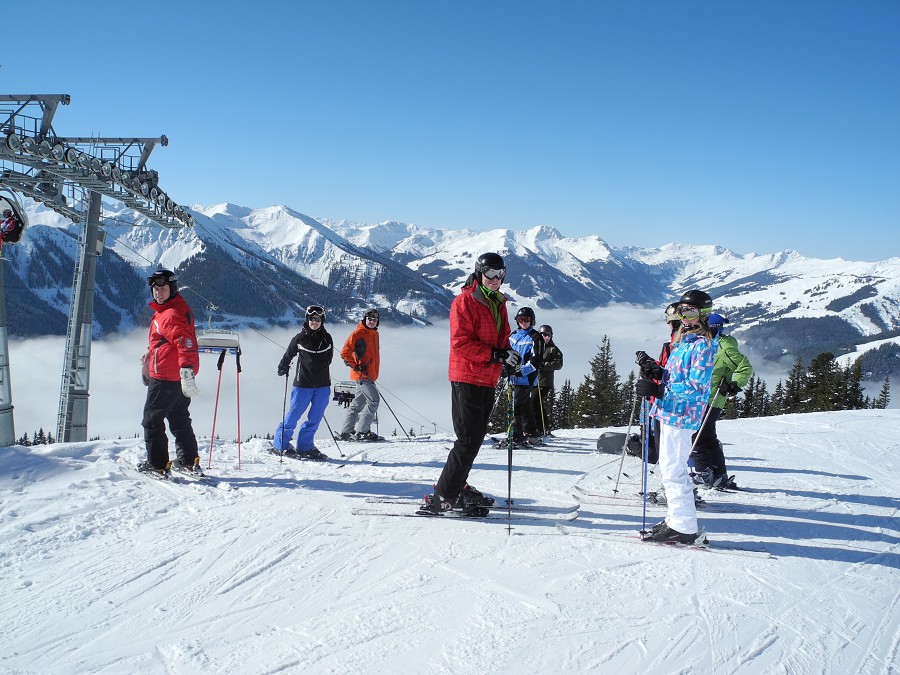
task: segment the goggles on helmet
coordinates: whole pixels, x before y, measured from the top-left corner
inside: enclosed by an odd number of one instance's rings
[[[148,285],[151,286],[162,287],[166,286],[170,283],[169,280],[163,277],[155,277],[148,280]]]
[[[683,320],[692,320],[697,319],[702,315],[707,315],[711,313],[711,308],[702,309],[689,305],[680,305],[675,308],[675,315]]]
[[[306,308],[306,315],[307,319],[317,319],[322,320],[325,314],[325,310],[322,306],[316,305],[311,305]]]
[[[494,279],[498,279],[503,280],[505,276],[505,268],[486,268],[482,270],[482,274],[484,278],[493,280]]]

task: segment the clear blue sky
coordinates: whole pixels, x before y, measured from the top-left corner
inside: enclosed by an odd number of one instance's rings
[[[808,256],[874,260],[900,255],[900,3],[893,0],[833,1],[576,2],[476,1],[208,1],[32,0],[5,7],[4,30],[21,27],[0,56],[0,93],[70,93],[73,104],[58,111],[54,127],[60,135],[169,136],[170,146],[154,150],[150,165],[160,171],[162,186],[181,204],[229,202],[255,207],[283,204],[310,215],[370,222],[393,220],[440,228],[557,227],[566,237],[596,234],[613,245],[659,246],[670,241],[720,244],[741,253],[795,249]]]

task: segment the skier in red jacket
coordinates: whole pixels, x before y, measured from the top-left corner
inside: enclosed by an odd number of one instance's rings
[[[141,471],[166,474],[170,465],[167,439],[164,421],[168,421],[169,429],[175,438],[177,461],[186,470],[200,474],[198,447],[189,412],[191,397],[199,393],[194,378],[200,365],[193,314],[184,298],[178,293],[177,278],[171,270],[160,268],[147,278],[153,297],[148,306],[155,312],[150,325],[148,350],[143,358],[145,381],[148,387],[142,422],[148,459],[138,466]]]
[[[505,296],[499,292],[506,270],[502,257],[495,253],[485,253],[477,259],[474,273],[469,276],[460,295],[453,300],[450,312],[450,340],[449,379],[451,383],[452,419],[457,438],[449,454],[433,494],[425,497],[425,508],[437,514],[452,508],[458,508],[468,515],[486,515],[484,504],[493,502],[465,483],[486,434],[498,380],[504,367],[515,370],[520,364],[520,355],[510,348],[510,333]]]

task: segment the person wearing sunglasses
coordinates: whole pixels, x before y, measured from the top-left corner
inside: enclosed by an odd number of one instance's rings
[[[649,374],[651,363],[641,364],[642,376],[636,384],[636,395],[653,400],[649,415],[660,422],[659,468],[668,508],[667,517],[641,536],[644,540],[689,544],[694,542],[699,535],[693,484],[688,472],[688,461],[692,446],[692,436],[702,427],[710,393],[714,360],[719,341],[708,323],[708,318],[712,311],[712,299],[705,291],[691,290],[682,295],[674,312],[682,322],[665,366]]]
[[[449,378],[451,386],[452,421],[456,438],[432,494],[425,496],[421,513],[439,515],[450,509],[461,510],[466,516],[485,516],[494,500],[467,484],[467,479],[487,432],[489,419],[494,406],[496,387],[503,370],[514,373],[520,363],[520,355],[509,346],[510,331],[505,297],[499,290],[507,272],[502,256],[490,251],[478,257],[474,271],[467,278],[460,294],[452,302],[450,312],[450,339]]]
[[[535,327],[536,319],[534,311],[531,307],[522,307],[515,315],[516,328],[510,336],[510,347],[520,354],[522,361],[521,369],[510,375],[510,383],[513,387],[513,406],[514,414],[511,438],[514,447],[543,445],[542,433],[539,429],[541,404],[538,383],[539,367],[543,364],[544,341]],[[500,441],[500,447],[505,447],[510,439],[506,438]]]
[[[360,441],[367,442],[381,441],[385,439],[370,430],[380,404],[380,394],[375,383],[378,377],[380,368],[380,344],[378,330],[380,315],[377,309],[372,308],[365,312],[360,323],[348,337],[341,351],[341,356],[346,365],[351,369],[350,379],[357,382],[356,392],[350,405],[341,431],[337,438],[346,441]]]
[[[199,464],[198,447],[189,411],[191,398],[199,394],[194,377],[199,372],[200,362],[193,313],[178,290],[178,280],[173,271],[161,267],[146,278],[153,298],[149,306],[154,313],[150,324],[148,349],[142,358],[143,376],[147,389],[142,421],[147,459],[138,466],[138,470],[167,477],[171,467],[165,423],[175,438],[176,460],[183,470],[202,474]]]
[[[740,352],[737,341],[733,336],[722,333],[728,319],[716,312],[709,316],[707,323],[717,335],[719,346],[715,356],[709,401],[708,418],[701,431],[696,434],[691,458],[694,466],[694,482],[701,487],[726,490],[738,489],[733,476],[728,475],[723,448],[717,437],[716,422],[720,418],[729,396],[734,396],[746,386],[753,373],[753,368],[748,358]]]
[[[554,399],[554,373],[563,367],[563,354],[553,339],[553,328],[547,324],[539,326],[538,330],[544,345],[543,360],[539,368],[538,385],[540,400],[541,430],[544,436],[552,437],[552,410]]]
[[[325,308],[319,305],[310,305],[306,310],[304,325],[301,330],[290,342],[277,368],[278,377],[287,377],[294,357],[298,358],[290,401],[290,407],[277,427],[273,439],[273,449],[276,453],[302,460],[324,461],[328,459],[314,444],[314,439],[330,399],[330,367],[334,354],[332,337],[325,328]],[[297,433],[296,447],[290,443],[299,420],[308,409],[307,417]]]

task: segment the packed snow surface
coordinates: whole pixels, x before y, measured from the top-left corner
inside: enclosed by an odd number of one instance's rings
[[[410,514],[416,507],[368,502],[370,497],[422,497],[438,477],[451,437],[336,446],[322,435],[318,447],[343,463],[300,462],[269,455],[262,439],[242,443],[216,440],[209,471],[219,485],[155,481],[132,470],[144,453],[139,439],[0,449],[0,672],[7,673],[596,673],[895,673],[900,659],[900,531],[899,410],[869,410],[725,421],[718,424],[731,471],[746,492],[704,492],[709,507],[699,514],[712,550],[682,549],[640,542],[637,535],[645,519],[639,497],[641,462],[626,456],[617,497],[613,497],[621,456],[596,453],[597,430],[562,430],[542,448],[514,451],[510,490],[518,503],[578,507],[573,520],[511,518],[480,520],[358,514],[360,508]],[[501,499],[508,491],[507,451],[486,443],[470,477],[472,485]],[[647,525],[664,516],[659,507],[647,507]],[[210,462],[210,440],[200,441],[204,468]]]

